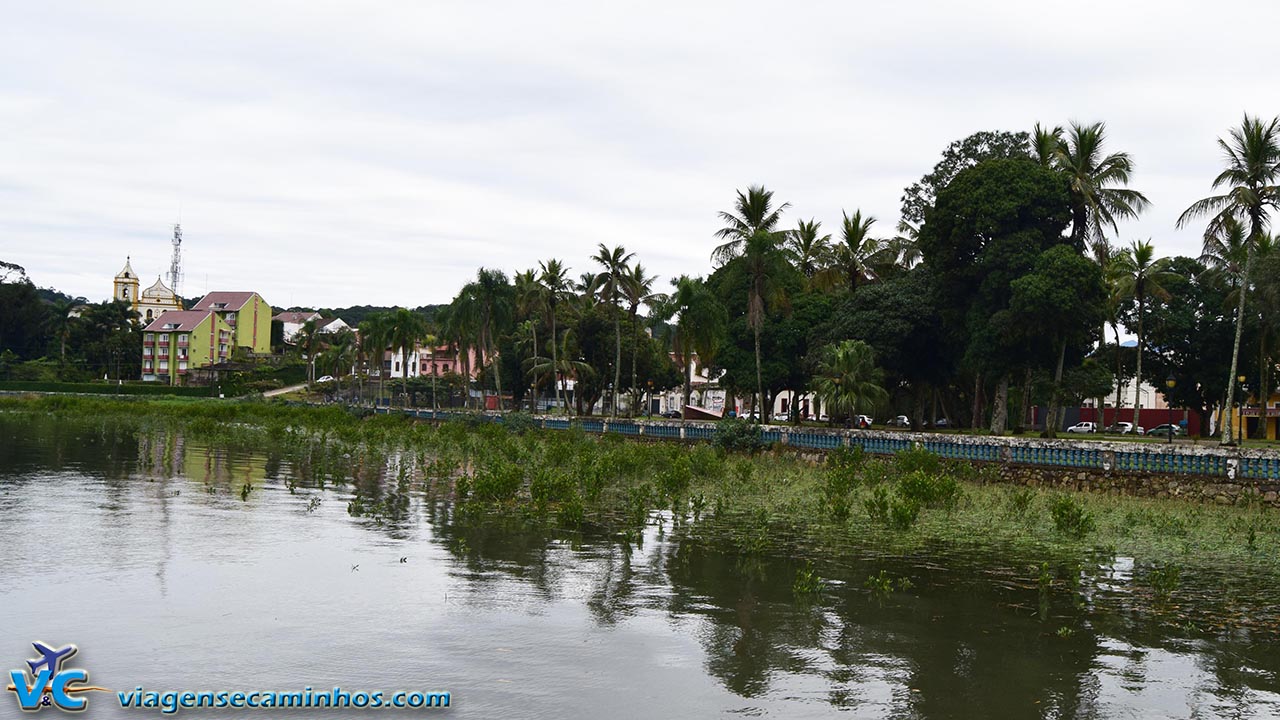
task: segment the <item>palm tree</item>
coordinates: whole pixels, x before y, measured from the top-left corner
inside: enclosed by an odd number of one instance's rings
[[[835,247],[832,264],[819,275],[819,285],[830,288],[845,283],[851,292],[856,292],[858,285],[864,281],[878,279],[882,271],[896,260],[896,253],[888,249],[886,242],[870,237],[870,231],[876,220],[872,215],[864,217],[859,209],[852,216],[842,212],[841,242]]]
[[[329,340],[328,347],[321,355],[325,366],[331,369],[336,382],[339,395],[341,394],[341,379],[344,374],[348,373],[355,362],[358,352],[357,344],[354,334],[347,329],[334,334]]]
[[[923,257],[918,245],[919,227],[905,220],[901,220],[896,227],[898,235],[887,241],[886,247],[893,257],[893,264],[902,269],[912,269]]]
[[[1192,204],[1178,219],[1177,226],[1182,227],[1195,217],[1211,216],[1205,235],[1219,235],[1229,219],[1246,220],[1248,228],[1248,243],[1245,263],[1240,276],[1241,295],[1237,303],[1237,321],[1225,408],[1229,409],[1233,404],[1241,340],[1244,323],[1245,302],[1256,246],[1267,232],[1270,212],[1280,201],[1280,117],[1265,123],[1258,117],[1251,117],[1246,114],[1240,127],[1229,131],[1230,140],[1217,139],[1227,166],[1213,181],[1212,187],[1225,189],[1224,193],[1207,197]],[[1232,427],[1233,419],[1230,412],[1224,412],[1222,444],[1233,445]]]
[[[498,356],[498,336],[513,322],[514,310],[514,289],[503,271],[481,267],[478,271],[476,279],[463,288],[462,294],[471,295],[477,312],[477,344],[485,359],[491,361],[498,397],[498,410],[503,411],[500,363]]]
[[[544,289],[538,282],[536,270],[531,269],[515,274],[513,283],[516,301],[516,309],[521,316],[527,319],[527,327],[532,342],[531,355],[538,356],[537,324],[539,319],[545,314],[546,295]],[[535,377],[530,398],[530,410],[535,413],[539,386],[538,377]]]
[[[1046,129],[1036,122],[1032,135],[1032,157],[1043,166],[1050,167],[1056,162],[1057,155],[1062,144],[1063,130],[1061,126],[1056,126],[1051,129]]]
[[[629,264],[635,253],[627,253],[624,247],[618,246],[610,250],[601,242],[596,255],[592,259],[604,269],[597,275],[597,292],[604,303],[609,306],[614,317],[615,331],[615,350],[614,379],[612,393],[612,416],[617,418],[618,408],[618,390],[620,385],[621,357],[621,347],[620,343],[621,317],[615,312],[618,300],[622,297],[629,270]]]
[[[871,414],[876,406],[887,402],[888,394],[883,385],[883,371],[875,365],[873,349],[864,342],[856,340],[845,340],[838,344],[825,347],[815,380],[815,391],[828,409],[831,416],[842,414],[850,417],[860,414]]]
[[[658,276],[648,276],[642,265],[637,262],[625,276],[623,286],[623,293],[628,305],[628,313],[631,319],[632,331],[631,376],[631,390],[633,394],[638,394],[637,352],[640,339],[638,325],[638,317],[639,307],[643,304],[653,304],[655,297],[653,291],[653,285]],[[632,415],[635,415],[635,403],[632,403]]]
[[[748,293],[747,322],[754,335],[758,406],[761,422],[767,422],[769,418],[764,396],[762,378],[761,342],[760,338],[769,308],[785,302],[785,291],[773,280],[785,261],[775,241],[776,233],[757,232],[745,241],[741,258],[749,282]]]
[[[409,372],[408,356],[411,348],[415,347],[425,334],[426,328],[425,318],[417,313],[402,307],[397,307],[391,314],[388,320],[387,338],[391,347],[400,349],[401,354],[402,396],[407,404],[407,380]]]
[[[806,279],[811,280],[818,271],[829,264],[832,251],[830,234],[820,235],[821,222],[812,220],[806,221],[799,221],[796,229],[787,232],[783,251],[792,264]]]
[[[551,332],[552,370],[552,381],[555,386],[557,403],[561,407],[565,407],[561,394],[562,381],[557,383],[559,363],[558,354],[557,309],[560,303],[570,293],[570,283],[567,268],[556,258],[540,263],[539,285],[543,288],[545,300],[544,306],[550,321]]]
[[[379,382],[379,396],[384,381],[383,360],[387,346],[389,342],[388,329],[390,325],[388,313],[373,313],[361,321],[358,326],[359,334],[359,351],[366,364],[366,375],[368,365],[376,353]]]
[[[319,341],[319,328],[315,320],[311,319],[305,322],[299,331],[297,336],[298,344],[307,358],[308,366],[308,383],[315,383],[315,364]]]
[[[789,203],[783,203],[776,208],[773,207],[773,193],[762,186],[749,186],[747,192],[737,191],[737,198],[733,211],[722,211],[717,214],[726,225],[716,233],[716,236],[726,241],[714,250],[711,257],[715,264],[721,265],[742,254],[748,239],[760,233],[771,234],[776,233],[782,212],[790,207]]]
[[[1168,298],[1169,294],[1164,285],[1177,275],[1169,269],[1170,258],[1155,259],[1153,245],[1148,241],[1135,241],[1118,256],[1115,266],[1118,280],[1117,289],[1121,297],[1132,298],[1137,301],[1137,359],[1135,381],[1135,403],[1133,417],[1134,433],[1140,427],[1141,393],[1145,303],[1148,297]]]
[[[680,365],[683,378],[683,405],[690,403],[693,356],[697,356],[704,366],[713,361],[727,325],[727,317],[724,309],[715,295],[701,279],[683,275],[671,281],[674,291],[669,295],[655,298],[656,315],[667,322],[675,318],[675,326],[672,338],[672,349]]]
[[[1054,154],[1053,164],[1068,176],[1072,215],[1072,230],[1071,239],[1077,248],[1083,248],[1087,242],[1105,242],[1104,227],[1109,226],[1118,233],[1118,220],[1135,218],[1150,204],[1142,193],[1121,186],[1127,185],[1134,166],[1129,155],[1123,152],[1102,156],[1105,139],[1105,124],[1100,122],[1087,126],[1072,122]],[[1037,151],[1041,141],[1037,133]]]

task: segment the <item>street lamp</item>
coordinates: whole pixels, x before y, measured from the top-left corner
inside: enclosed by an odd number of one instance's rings
[[[1171,394],[1176,385],[1176,379],[1172,373],[1165,380],[1166,387],[1170,390],[1170,394]],[[1174,426],[1172,422],[1167,422],[1168,428],[1168,443],[1171,443],[1174,432]],[[1166,415],[1168,419],[1170,416]]]
[[[646,383],[648,391],[646,400],[647,408],[647,417],[652,418],[652,403],[653,381],[649,379]]]

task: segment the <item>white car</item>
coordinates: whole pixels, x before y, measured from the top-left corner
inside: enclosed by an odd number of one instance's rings
[[[1084,421],[1070,427],[1065,431],[1068,433],[1093,433],[1097,432],[1096,424],[1094,422]]]
[[[873,419],[867,415],[857,415],[855,419],[857,427],[862,428],[870,428],[873,423]]]
[[[1107,428],[1105,432],[1119,434],[1133,434],[1133,424],[1129,422],[1118,422]],[[1138,426],[1136,434],[1139,435],[1145,435],[1145,428]]]
[[[326,375],[319,378],[314,382],[319,383],[333,382],[336,379],[330,375]]]

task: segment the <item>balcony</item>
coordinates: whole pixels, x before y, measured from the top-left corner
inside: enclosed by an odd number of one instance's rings
[[[189,341],[178,341],[177,346],[177,347],[182,348],[188,348],[189,346]]]
[[[155,345],[155,341],[153,340],[144,340],[143,343],[143,347],[151,347]]]

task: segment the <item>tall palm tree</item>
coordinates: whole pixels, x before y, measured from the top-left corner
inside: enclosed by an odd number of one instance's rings
[[[820,234],[821,223],[812,219],[808,221],[798,221],[796,229],[787,232],[784,247],[785,254],[793,265],[807,280],[811,280],[817,272],[829,264],[832,251],[830,234]]]
[[[359,353],[363,357],[366,368],[364,374],[368,375],[368,365],[372,363],[375,356],[378,370],[379,386],[379,397],[385,376],[383,369],[383,361],[389,340],[388,331],[390,324],[388,320],[388,314],[379,312],[367,316],[358,324],[359,336]]]
[[[1194,218],[1210,216],[1206,234],[1218,235],[1230,219],[1238,219],[1248,224],[1248,242],[1245,265],[1241,274],[1241,295],[1237,303],[1237,321],[1225,410],[1233,405],[1247,293],[1256,245],[1266,233],[1269,225],[1270,213],[1280,202],[1280,117],[1267,122],[1246,114],[1240,127],[1230,129],[1230,140],[1217,139],[1227,167],[1213,180],[1212,188],[1226,190],[1222,194],[1206,197],[1192,204],[1178,219],[1177,226],[1182,227]],[[1222,445],[1233,445],[1232,416],[1228,410],[1224,415]]]
[[[628,253],[622,245],[610,249],[600,242],[596,255],[591,258],[603,268],[597,276],[597,292],[602,302],[609,306],[614,317],[615,333],[615,349],[614,380],[612,390],[612,416],[617,418],[618,408],[618,392],[620,384],[621,356],[620,334],[621,330],[621,317],[615,312],[619,300],[623,294],[629,271],[629,264],[635,253]]]
[[[838,344],[825,347],[815,380],[815,390],[832,416],[840,414],[850,417],[860,414],[870,414],[876,407],[888,401],[888,394],[883,385],[884,372],[875,365],[873,349],[864,342],[856,340],[845,340]]]
[[[407,404],[407,382],[409,371],[408,357],[411,349],[415,347],[425,334],[426,328],[425,318],[417,313],[402,307],[398,307],[391,314],[387,331],[387,337],[392,348],[399,348],[401,355],[401,365],[402,393],[403,399]]]
[[[717,237],[726,241],[714,250],[711,257],[715,265],[722,265],[743,253],[747,240],[760,233],[771,234],[777,233],[781,215],[791,205],[785,202],[774,208],[773,203],[773,193],[762,186],[749,186],[746,193],[738,191],[733,211],[722,211],[717,214],[726,225],[715,233]]]
[[[863,281],[878,279],[881,272],[895,260],[896,253],[890,250],[884,241],[871,237],[870,232],[876,220],[873,216],[863,216],[859,209],[854,214],[842,213],[841,241],[835,246],[831,265],[819,275],[819,285],[826,287],[834,287],[844,284],[853,293]]]
[[[462,294],[470,295],[476,310],[477,345],[483,354],[482,363],[485,359],[491,362],[498,396],[498,410],[503,411],[500,360],[498,356],[498,338],[514,320],[514,289],[503,271],[481,267],[478,271],[476,279],[463,288]]]
[[[1134,433],[1140,426],[1142,367],[1144,336],[1145,301],[1149,297],[1167,299],[1169,294],[1164,285],[1177,276],[1171,271],[1169,258],[1155,258],[1153,245],[1148,241],[1135,241],[1118,256],[1115,266],[1118,280],[1117,289],[1122,297],[1133,298],[1137,303],[1137,360],[1135,382],[1135,401],[1133,417]]]
[[[638,397],[638,385],[637,354],[640,338],[638,321],[639,309],[642,304],[652,304],[655,300],[653,286],[658,277],[648,275],[642,265],[637,262],[629,271],[624,279],[623,288],[623,295],[627,302],[632,329],[631,378],[631,391]],[[635,414],[635,403],[632,403],[632,414]]]
[[[761,335],[768,309],[786,301],[785,291],[774,280],[785,260],[776,241],[777,233],[758,232],[745,241],[741,258],[749,283],[748,290],[747,323],[754,335],[758,406],[761,421],[767,422],[769,409],[766,405],[762,382]]]
[[[571,283],[568,277],[568,269],[558,260],[554,258],[540,263],[539,285],[544,289],[544,307],[549,318],[551,331],[552,379],[556,392],[557,406],[566,407],[561,392],[563,381],[557,382],[559,363],[558,352],[557,309],[562,301],[570,292]]]
[[[1134,164],[1128,153],[1119,152],[1103,156],[1103,147],[1106,141],[1105,124],[1101,122],[1086,126],[1073,121],[1056,149],[1053,164],[1068,176],[1072,216],[1072,242],[1080,249],[1088,242],[1105,242],[1104,228],[1108,226],[1118,233],[1118,220],[1136,218],[1150,203],[1141,192],[1123,187],[1128,184]]]
[[[531,269],[515,274],[513,281],[517,314],[527,322],[521,323],[521,327],[528,330],[532,343],[531,356],[539,356],[537,330],[538,322],[545,314],[546,295],[544,289],[538,282],[536,270]],[[540,376],[535,376],[530,399],[530,411],[535,412],[540,383]]]
[[[298,332],[297,339],[299,346],[307,358],[308,378],[309,383],[315,383],[315,366],[316,356],[319,349],[319,328],[316,320],[312,319],[305,322]]]
[[[341,380],[344,374],[349,374],[358,354],[357,342],[353,333],[347,329],[334,334],[329,340],[328,347],[320,356],[323,360],[323,366],[330,369],[334,377],[339,395],[341,394]]]
[[[893,263],[901,269],[911,269],[922,260],[922,253],[918,246],[919,227],[905,220],[901,220],[896,227],[897,235],[887,241],[886,246],[894,258]]]
[[[727,326],[727,315],[719,300],[702,279],[683,275],[672,280],[673,293],[655,299],[657,317],[667,321],[676,320],[672,338],[672,349],[680,366],[683,379],[683,404],[687,406],[690,402],[693,358],[697,356],[703,365],[708,365],[713,361]]]

